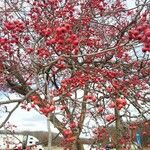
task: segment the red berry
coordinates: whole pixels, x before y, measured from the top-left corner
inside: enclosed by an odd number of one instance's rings
[[[142,52],[144,52],[144,53],[150,50],[148,49],[150,48],[144,47],[142,48]]]
[[[76,40],[74,42],[73,40],[73,45],[76,46],[77,46],[79,42],[80,41]]]
[[[64,129],[66,130],[63,130],[63,135],[66,136],[73,134],[72,133],[72,131],[68,129]]]
[[[143,26],[138,26],[136,29],[141,32],[143,30]]]
[[[124,106],[125,106],[127,102],[126,101],[126,100],[121,98],[117,98],[116,101],[118,105],[120,104]]]
[[[104,108],[100,106],[100,108],[99,106],[97,111],[99,112],[97,113],[102,113],[104,110]]]
[[[70,128],[75,128],[76,126],[76,122],[72,122],[71,124],[70,122]]]
[[[56,34],[57,32],[58,34],[61,33],[61,28],[59,26],[56,30]]]
[[[139,33],[139,31],[137,30],[132,30],[132,34],[135,36],[137,36]]]
[[[148,29],[145,31],[145,35],[149,37],[150,37],[150,29]]]
[[[121,105],[120,103],[117,107],[117,110],[121,110],[123,107],[122,103]]]
[[[67,143],[68,142],[72,142],[76,139],[73,135],[73,137],[66,138]]]
[[[67,31],[66,27],[61,27],[61,32],[64,33]]]
[[[57,108],[55,106],[51,105],[49,108],[49,112],[51,112],[55,110]]]
[[[55,44],[56,40],[54,39],[49,39],[51,40],[47,40],[46,43],[48,46],[52,44]]]
[[[114,119],[114,116],[111,114],[105,116],[106,121],[110,122],[111,121]]]
[[[137,38],[138,40],[142,40],[143,36],[142,34],[138,35]]]
[[[109,103],[109,106],[110,108],[114,108],[115,107],[115,103],[113,101]]]
[[[70,30],[71,26],[71,25],[66,23],[65,25],[64,25],[67,30]]]

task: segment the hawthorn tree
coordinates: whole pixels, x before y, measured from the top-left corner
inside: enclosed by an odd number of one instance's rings
[[[150,5],[149,0],[135,0],[135,6],[130,8],[127,0],[39,0],[4,0],[1,2],[0,13],[0,83],[1,91],[18,94],[21,99],[12,99],[7,96],[8,100],[0,102],[1,108],[7,104],[16,103],[16,105],[8,114],[5,120],[1,124],[0,128],[8,121],[9,117],[18,106],[28,110],[31,108],[36,110],[48,117],[49,121],[58,129],[63,136],[63,145],[66,149],[77,150],[83,150],[83,144],[80,137],[84,134],[92,139],[91,148],[95,147],[98,149],[107,145],[110,137],[112,137],[112,143],[117,149],[128,149],[134,140],[134,136],[130,130],[138,126],[131,125],[132,121],[144,121],[146,125],[148,120],[150,101],[150,62],[149,58],[150,46]],[[110,127],[115,124],[115,133],[111,132]]]

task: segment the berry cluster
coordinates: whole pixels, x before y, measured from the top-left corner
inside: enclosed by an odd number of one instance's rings
[[[137,40],[142,43],[143,43],[144,47],[142,49],[143,52],[150,52],[150,26],[149,28],[148,24],[145,23],[145,24],[137,26],[137,27],[131,30],[129,30],[129,39],[132,39]]]
[[[13,32],[14,33],[22,32],[24,29],[25,28],[24,23],[20,22],[22,21],[16,20],[11,22],[8,21],[4,23],[4,25],[5,29]]]
[[[42,107],[38,110],[41,112],[46,116],[50,113],[54,111],[56,108],[54,105],[47,104],[46,107]]]
[[[68,129],[64,129],[63,131],[63,135],[65,139],[65,142],[73,142],[75,140],[75,136],[74,138],[72,131]]]
[[[71,25],[66,23],[64,24],[60,27],[57,27],[54,31],[54,36],[50,38],[47,38],[46,45],[49,46],[56,44],[55,45],[55,49],[59,52],[71,53],[70,52],[70,51],[74,53],[77,53],[78,52],[77,47],[79,43],[79,41],[77,35],[73,33],[71,29]],[[47,33],[46,34],[47,36]]]
[[[125,107],[127,103],[126,99],[122,98],[116,98],[115,102],[113,101],[112,100],[109,104],[109,108],[115,108],[115,106],[117,110],[120,110]]]
[[[115,119],[115,115],[113,114],[109,114],[105,116],[106,121],[110,122],[114,120]]]
[[[103,138],[107,138],[108,135],[107,132],[106,128],[102,127],[100,128],[94,128],[93,133],[95,137],[99,140],[102,140]]]

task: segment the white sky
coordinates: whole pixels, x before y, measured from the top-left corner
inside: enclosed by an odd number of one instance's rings
[[[126,3],[129,9],[131,9],[131,8],[135,7],[135,1],[137,0],[126,0]]]
[[[47,118],[43,115],[42,115],[38,112],[36,110],[32,109],[29,111],[22,109],[19,107],[14,111],[9,120],[10,123],[17,126],[16,130],[22,130],[35,131],[39,130],[37,131],[47,131]],[[0,110],[0,124],[1,124],[5,117],[4,112],[3,114]],[[0,93],[0,101],[5,101],[6,99],[6,97]],[[15,94],[11,94],[11,97],[12,99],[16,99],[17,97]],[[57,129],[52,126],[52,130],[53,132],[57,132]],[[14,104],[10,104],[9,107],[9,109],[12,109],[14,106]]]

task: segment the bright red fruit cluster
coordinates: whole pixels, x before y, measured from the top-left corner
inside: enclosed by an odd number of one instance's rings
[[[126,106],[127,103],[126,99],[122,98],[117,98],[116,101],[117,109],[119,110]]]
[[[71,142],[75,141],[76,138],[74,137],[72,131],[68,129],[64,129],[63,131],[64,139],[65,137],[64,141],[67,142]]]
[[[4,23],[4,27],[5,27],[4,31],[5,29],[10,31],[14,33],[22,32],[24,29],[25,27],[23,22],[22,24],[22,22],[18,20],[15,20],[11,22],[8,21]]]
[[[56,108],[54,105],[51,105],[47,104],[46,107],[42,107],[38,110],[41,112],[46,116],[50,113],[54,111]]]
[[[88,102],[89,101],[95,102],[96,101],[96,97],[93,95],[88,94],[90,95],[85,95],[84,99],[85,98]]]
[[[115,115],[113,114],[109,114],[105,116],[106,121],[110,122],[114,120],[115,119]]]
[[[140,25],[133,29],[129,31],[129,38],[132,39],[137,40],[142,43],[143,43],[144,47],[142,49],[143,52],[150,52],[150,28],[148,24],[147,23],[143,23],[145,24]]]
[[[116,100],[115,101],[111,101],[109,104],[109,108],[117,108],[115,109],[120,110],[125,107],[127,103],[126,99],[122,98],[116,98]]]
[[[79,40],[76,34],[74,33],[73,33],[71,25],[67,23],[63,23],[65,24],[62,24],[62,26],[58,26],[57,28],[50,28],[42,29],[42,31],[40,31],[40,34],[48,39],[46,39],[46,44],[48,47],[51,46],[55,47],[56,51],[59,52],[70,54],[70,53],[77,54],[78,50],[77,47],[79,43]]]
[[[47,115],[52,112],[57,108],[53,105],[55,104],[50,104],[48,103],[45,105],[41,103],[39,99],[36,95],[32,95],[31,98],[32,101],[31,106],[33,109],[36,105],[39,106],[40,106],[39,111],[46,116],[49,116]]]

